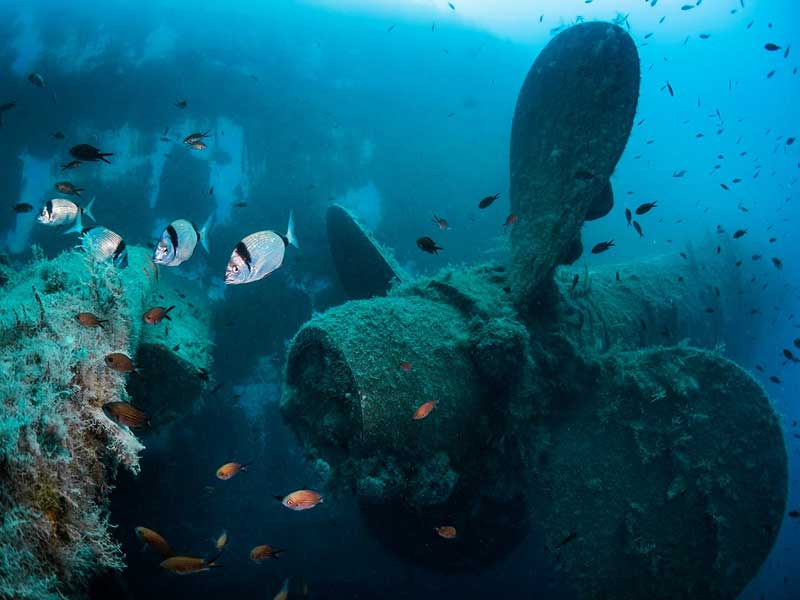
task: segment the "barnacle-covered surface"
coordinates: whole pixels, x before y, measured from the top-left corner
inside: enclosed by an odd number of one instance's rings
[[[639,95],[640,67],[635,44],[629,35],[617,25],[597,22],[572,27],[557,35],[540,53],[530,70],[519,94],[512,126],[510,155],[511,211],[520,217],[512,232],[513,291],[522,307],[542,292],[541,284],[558,264],[574,262],[580,255],[580,230],[587,216],[596,218],[610,211],[613,195],[608,181],[627,142],[633,123]]]
[[[543,422],[548,432],[547,446],[526,471],[534,491],[531,496],[539,527],[571,584],[586,598],[735,598],[759,568],[773,544],[785,510],[787,491],[787,458],[778,421],[762,388],[749,374],[717,353],[685,346],[626,352],[589,360],[563,391],[551,416]],[[574,534],[573,540],[556,549],[559,543]]]
[[[523,506],[521,480],[512,464],[515,460],[499,440],[506,427],[506,404],[517,373],[525,373],[527,331],[515,318],[509,295],[503,289],[507,277],[504,267],[486,266],[468,270],[446,270],[433,278],[421,278],[394,288],[387,297],[346,303],[312,319],[297,333],[290,350],[281,411],[302,442],[306,454],[331,476],[331,485],[360,496],[367,520],[397,551],[427,564],[434,559],[441,570],[479,568],[500,557],[521,540],[527,527],[519,522],[519,514],[498,510],[509,497],[516,497]],[[459,544],[428,545],[431,529],[444,517],[464,522],[464,533]],[[430,399],[439,403],[427,419],[412,420],[415,409]],[[423,513],[431,526],[410,527]],[[411,371],[400,369],[401,360],[411,362]],[[392,534],[385,531],[391,519]]]
[[[0,318],[0,547],[0,597],[20,599],[54,599],[79,593],[90,574],[99,569],[123,569],[123,554],[111,536],[107,500],[118,465],[137,474],[142,445],[132,431],[109,420],[101,409],[105,402],[130,399],[126,391],[126,381],[130,376],[108,369],[103,358],[112,351],[135,356],[142,339],[142,315],[155,290],[155,274],[147,251],[129,246],[129,267],[120,271],[107,262],[94,263],[81,251],[64,252],[50,261],[38,256],[19,272],[4,266]],[[76,321],[77,312],[90,312],[107,321],[102,327],[86,328]]]
[[[715,260],[713,248],[701,248],[698,252],[692,251],[684,258],[677,254],[661,256],[635,262],[591,268],[563,267],[557,270],[555,279],[561,295],[559,306],[560,320],[571,334],[585,349],[600,352],[636,349],[656,345],[671,345],[684,340],[695,346],[712,347],[725,344],[728,338],[733,337],[728,311],[732,308],[741,288],[737,273],[726,267],[720,259]]]
[[[335,204],[328,207],[326,214],[326,223],[329,246],[340,283],[349,299],[363,299],[386,295],[394,281],[407,278],[389,251],[380,245],[348,209]]]
[[[609,179],[629,135],[638,96],[639,61],[631,38],[619,27],[595,22],[570,28],[550,42],[532,67],[518,99],[511,141],[511,208],[520,218],[512,234],[511,265],[451,270],[397,285],[383,298],[352,301],[313,318],[293,339],[281,411],[309,455],[334,484],[359,494],[365,519],[384,543],[436,570],[476,569],[507,553],[531,528],[546,541],[552,560],[581,598],[729,598],[741,591],[766,556],[781,523],[787,490],[786,453],[776,415],[759,384],[717,351],[726,341],[726,309],[739,290],[737,276],[713,259],[668,257],[594,269],[556,268],[581,256],[580,229],[585,219],[602,216],[614,201]],[[458,525],[458,543],[429,544],[429,528],[443,522]],[[440,401],[435,411],[421,423],[409,419],[414,407],[432,398]],[[413,363],[410,373],[398,368],[403,359]]]

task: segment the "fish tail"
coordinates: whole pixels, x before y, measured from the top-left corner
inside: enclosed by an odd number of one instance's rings
[[[175,308],[175,305],[172,305],[165,309],[164,313],[164,317],[171,321],[171,317],[169,317],[169,312]]]
[[[285,552],[287,550],[285,549],[273,549],[272,557],[276,559],[278,559],[280,558],[280,554]]]
[[[72,233],[76,233],[81,234],[83,230],[81,215],[80,209],[77,213],[75,221],[72,227],[64,231],[65,235]]]
[[[299,249],[299,244],[295,234],[294,227],[294,222],[293,211],[290,211],[289,221],[287,228],[286,239],[288,243]]]
[[[92,208],[95,201],[96,197],[93,197],[91,201],[82,209],[82,212],[89,216],[92,220],[96,222],[96,220],[92,212]]]
[[[100,159],[104,162],[108,164],[112,163],[104,157],[115,155],[113,154],[115,153],[99,153],[98,155]]]
[[[272,499],[273,498],[278,501],[281,502],[283,501],[283,496],[277,495],[272,495]]]
[[[206,252],[210,254],[210,249],[208,237],[210,233],[214,215],[213,211],[208,217],[199,232],[199,240],[202,246]]]

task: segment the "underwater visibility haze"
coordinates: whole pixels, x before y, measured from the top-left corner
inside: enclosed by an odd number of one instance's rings
[[[13,600],[539,598],[568,599],[799,598],[800,479],[800,310],[797,185],[800,174],[800,5],[791,0],[286,0],[107,2],[0,1],[0,598]]]

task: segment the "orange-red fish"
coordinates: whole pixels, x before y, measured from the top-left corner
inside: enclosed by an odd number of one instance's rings
[[[111,353],[105,356],[105,364],[110,368],[116,371],[124,373],[135,371],[136,369],[130,357],[122,353]]]
[[[167,307],[154,307],[143,314],[143,321],[149,324],[158,324],[165,318],[170,321],[169,312],[175,308],[175,305]]]
[[[107,403],[102,406],[103,413],[110,419],[120,425],[124,425],[132,428],[141,427],[149,424],[146,413],[129,403],[120,401],[116,401]]]
[[[413,415],[413,420],[421,420],[427,417],[434,409],[437,405],[439,401],[434,400],[426,402],[417,408]]]
[[[86,327],[99,327],[103,328],[102,324],[108,321],[104,319],[100,319],[95,315],[91,313],[87,312],[80,312],[75,317],[78,322],[82,325]]]
[[[439,536],[445,539],[453,539],[457,537],[457,531],[455,527],[451,526],[441,526],[433,528]]]
[[[295,511],[300,511],[310,509],[323,502],[322,496],[317,492],[310,490],[299,490],[286,495],[281,501],[284,506]],[[279,499],[281,497],[275,497]]]
[[[260,545],[253,548],[250,553],[250,559],[253,561],[258,563],[267,559],[278,559],[281,553],[286,551],[283,549],[273,548],[268,545]]]
[[[517,215],[512,213],[512,214],[508,215],[508,216],[504,224],[504,230],[508,228],[509,226],[513,226],[516,223],[518,219]]]
[[[228,480],[240,472],[248,472],[246,467],[253,463],[252,460],[244,464],[233,462],[227,463],[218,468],[216,472],[217,479]]]
[[[411,371],[413,367],[411,363],[407,361],[400,361],[399,366],[399,368],[406,372]]]
[[[171,557],[175,555],[167,541],[159,534],[153,530],[141,526],[135,528],[135,532],[138,538],[153,550],[157,552],[166,558]]]
[[[213,568],[223,566],[216,563],[221,553],[210,559],[199,558],[184,556],[173,556],[165,560],[160,563],[161,568],[178,575],[184,575],[207,571]]]

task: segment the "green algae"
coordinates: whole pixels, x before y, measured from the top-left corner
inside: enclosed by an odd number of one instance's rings
[[[70,250],[48,261],[36,250],[32,262],[17,272],[3,265],[3,301],[0,311],[0,493],[0,596],[18,599],[48,599],[80,594],[90,575],[101,569],[124,569],[124,556],[109,530],[108,497],[117,468],[122,467],[138,474],[140,453],[144,447],[130,429],[116,425],[101,412],[103,403],[131,399],[125,387],[129,377],[106,368],[104,358],[109,352],[122,352],[134,358],[148,335],[143,329],[142,314],[156,298],[157,278],[146,250],[129,246],[129,267],[120,271],[108,263],[91,261],[83,252]],[[90,312],[107,321],[102,328],[86,328],[76,321],[77,312]],[[190,329],[195,335],[208,330],[192,322]],[[202,351],[190,356],[202,364]]]

